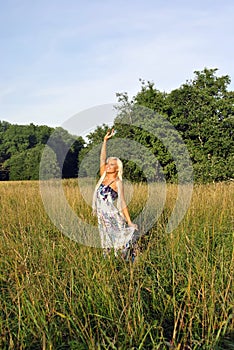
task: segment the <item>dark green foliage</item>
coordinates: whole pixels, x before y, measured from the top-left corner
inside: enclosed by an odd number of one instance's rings
[[[48,141],[48,146],[55,152],[57,159],[59,167],[61,170],[63,178],[73,178],[77,176],[78,172],[78,157],[79,153],[83,147],[85,141],[81,137],[77,137],[70,134],[67,131],[60,127],[55,128]]]
[[[39,168],[42,154],[48,141],[49,149],[45,157],[44,167],[42,172],[45,178],[58,177],[61,173],[63,178],[68,178],[77,176],[78,170],[78,155],[84,144],[84,140],[80,137],[76,137],[71,135],[65,130],[61,128],[53,128],[46,126],[35,126],[34,124],[26,125],[12,125],[4,121],[0,122],[0,180],[35,180],[39,179]]]
[[[230,179],[233,175],[231,171],[234,165],[232,156],[234,148],[233,139],[234,92],[228,92],[227,87],[230,82],[229,76],[215,77],[216,69],[205,69],[201,72],[195,72],[195,79],[186,83],[179,88],[171,92],[168,96],[168,104],[171,110],[166,114],[170,121],[182,135],[183,139],[187,146],[193,163],[194,169],[195,179],[200,182],[220,181]]]
[[[44,149],[43,156],[43,158],[41,158],[40,165],[40,170],[39,168],[40,174],[40,179],[47,180],[53,178],[57,178],[61,177],[61,170],[58,164],[56,154],[47,144]]]
[[[124,162],[124,176],[131,181],[151,181],[184,182],[191,181],[191,165],[192,163],[194,180],[203,183],[229,180],[233,178],[234,159],[233,161],[234,146],[233,137],[234,91],[227,91],[230,80],[229,75],[216,77],[217,69],[206,69],[202,71],[195,71],[195,77],[169,93],[162,92],[155,88],[154,83],[141,80],[141,89],[130,101],[127,92],[116,94],[120,104],[118,108],[118,115],[114,122],[116,134],[108,143],[107,156],[117,156]],[[61,176],[65,178],[89,176],[99,176],[99,156],[103,138],[109,128],[104,124],[88,135],[88,141],[86,145],[82,137],[74,137],[62,128],[51,128],[47,126],[24,125],[14,125],[0,120],[0,180],[17,179],[38,179],[38,168],[43,147],[47,142],[51,150],[46,157],[45,168],[42,175],[46,178]]]
[[[37,180],[39,176],[39,167],[41,155],[44,148],[44,146],[43,145],[39,145],[32,148],[19,153],[14,154],[14,155],[5,162],[6,167],[9,168],[9,180]]]
[[[185,83],[179,88],[167,94],[156,89],[153,83],[141,81],[141,90],[130,102],[127,93],[117,94],[120,103],[119,114],[115,121],[115,128],[118,136],[133,140],[147,147],[154,155],[163,169],[164,176],[167,181],[174,182],[178,180],[178,170],[180,174],[183,165],[184,152],[188,150],[194,172],[194,178],[196,182],[208,182],[228,180],[232,178],[234,165],[233,156],[234,149],[233,134],[234,92],[227,89],[230,82],[229,76],[216,77],[217,69],[205,69],[201,72],[195,71],[195,78]],[[132,180],[142,180],[142,171],[136,169],[135,165],[129,163],[125,165]],[[176,158],[173,153],[173,149],[176,149]],[[178,141],[181,135],[183,142]],[[163,116],[168,123],[163,121]],[[180,163],[181,169],[177,169]]]

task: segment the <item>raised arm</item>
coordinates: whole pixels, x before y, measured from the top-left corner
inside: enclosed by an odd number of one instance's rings
[[[110,130],[112,131],[108,130],[108,131],[104,138],[101,150],[100,159],[100,174],[102,177],[102,173],[103,174],[105,170],[106,158],[106,144],[108,139],[112,137],[114,133],[114,129]]]

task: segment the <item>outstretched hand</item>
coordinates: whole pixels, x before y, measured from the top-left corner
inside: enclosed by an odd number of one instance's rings
[[[114,135],[114,129],[113,129],[110,131],[109,129],[106,135],[104,137],[104,141],[106,141]]]
[[[128,226],[133,227],[137,232],[138,230],[138,225],[133,223],[134,222],[130,222],[129,224],[128,222]]]

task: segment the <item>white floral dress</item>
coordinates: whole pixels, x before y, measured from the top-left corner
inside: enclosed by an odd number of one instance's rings
[[[114,248],[116,254],[119,249],[124,254],[126,254],[134,240],[134,233],[135,229],[132,227],[128,227],[125,220],[123,214],[119,211],[115,205],[115,201],[118,197],[118,193],[110,185],[101,184],[97,190],[96,199],[96,212],[98,220],[98,224],[100,235],[101,245],[104,249],[108,251],[112,248]]]

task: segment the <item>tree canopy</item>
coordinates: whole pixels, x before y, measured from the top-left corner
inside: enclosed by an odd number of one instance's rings
[[[178,169],[172,147],[177,148],[177,157],[183,167],[183,155],[187,150],[193,166],[194,180],[198,182],[210,182],[228,180],[232,178],[234,166],[233,159],[234,148],[233,137],[234,91],[228,91],[228,87],[231,81],[229,75],[218,77],[217,73],[218,69],[210,69],[206,68],[202,71],[195,71],[193,79],[187,81],[178,88],[168,93],[162,92],[157,89],[153,82],[140,80],[141,89],[131,100],[126,92],[117,94],[119,104],[118,113],[113,126],[116,131],[115,138],[122,138],[136,142],[136,149],[131,148],[131,152],[135,154],[135,159],[141,153],[142,162],[141,166],[132,160],[122,156],[124,164],[125,176],[133,181],[156,180],[160,179],[163,175],[166,180],[173,182],[178,180]],[[100,143],[108,126],[99,127],[88,136],[89,144],[80,154],[81,158],[98,143]],[[89,155],[89,164],[93,164],[97,152]],[[111,154],[121,154],[116,145]],[[143,145],[149,152],[140,151],[139,145]],[[182,138],[185,148],[178,140]]]
[[[84,144],[82,137],[76,137],[71,135],[65,130],[61,128],[53,128],[46,126],[37,126],[31,123],[30,125],[15,125],[4,121],[0,121],[0,180],[35,180],[39,179],[39,167],[42,153],[47,142],[49,142],[50,152],[53,156],[49,157],[48,162],[48,167],[45,166],[48,172],[52,176],[60,176],[61,173],[63,178],[76,177],[78,173],[78,155]],[[65,161],[61,164],[61,157],[64,153]]]
[[[194,180],[198,182],[212,182],[229,180],[233,178],[234,162],[233,158],[234,150],[233,131],[234,118],[234,91],[228,90],[231,80],[228,75],[217,76],[218,69],[211,69],[205,68],[201,71],[195,71],[193,79],[188,80],[178,88],[169,93],[163,92],[156,88],[153,82],[140,80],[140,90],[131,100],[126,92],[116,94],[119,103],[117,109],[118,114],[113,123],[116,133],[114,137],[108,143],[108,155],[117,156],[122,159],[124,166],[124,176],[132,181],[159,181],[164,180],[172,182],[178,181],[179,174],[183,173],[183,179],[189,178],[190,167],[188,155],[192,164]],[[67,178],[81,176],[99,175],[99,155],[103,138],[109,127],[103,123],[87,136],[86,144],[82,137],[72,135],[62,128],[52,128],[47,126],[23,125],[13,125],[5,121],[0,121],[0,180],[7,180],[38,179],[41,156],[46,144],[49,151],[44,160],[43,176],[48,179],[50,176]]]

